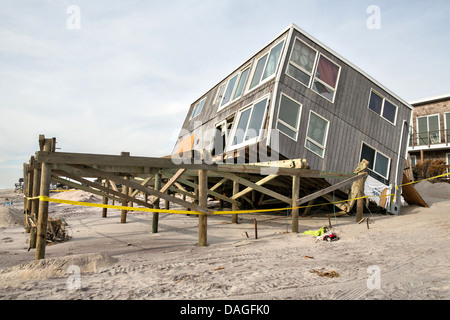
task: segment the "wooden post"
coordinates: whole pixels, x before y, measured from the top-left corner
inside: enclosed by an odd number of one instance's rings
[[[121,223],[126,223],[127,214],[127,210],[121,210]],[[128,195],[128,188],[126,185],[122,184],[122,193],[126,195]],[[128,202],[127,200],[123,200],[121,204],[123,205],[121,206],[128,206]],[[128,180],[130,179],[128,175],[125,179]]]
[[[300,184],[300,177],[298,176],[292,176],[292,207],[297,207],[297,201],[299,196]],[[292,208],[292,232],[294,233],[298,233],[298,224],[299,210],[298,208],[294,208],[293,210]]]
[[[233,196],[239,192],[239,184],[238,182],[233,180]],[[238,214],[232,214],[232,223],[238,223]],[[232,207],[232,211],[236,211],[239,210],[239,207],[235,204],[233,202]]]
[[[102,208],[102,218],[106,218],[107,216],[107,208]],[[105,205],[109,204],[108,203],[108,198],[105,196],[103,196],[103,201],[101,202]],[[105,182],[103,184],[104,187],[109,188],[109,185],[108,180],[105,180]]]
[[[358,199],[357,202],[356,220],[356,222],[359,222],[362,218],[363,220],[363,203],[364,199]]]
[[[35,260],[44,259],[45,257],[46,239],[48,216],[48,201],[39,201],[38,219],[37,230],[37,239],[36,245]],[[41,171],[40,192],[40,196],[49,196],[51,177],[52,165],[47,163],[42,163]],[[45,139],[43,151],[52,151],[52,139]]]
[[[32,197],[36,197],[40,195],[40,189],[41,174],[41,170],[36,168],[35,170],[34,168],[33,184],[33,188]],[[35,199],[33,200],[32,201],[31,212],[31,216],[32,220],[36,223],[38,216],[39,203],[39,199]],[[34,249],[36,246],[37,227],[32,225],[30,227],[30,243],[29,247]]]
[[[157,233],[158,231],[159,212],[153,212],[152,227],[152,233]],[[161,189],[161,177],[162,177],[161,173],[157,173],[156,175],[155,173],[155,178],[154,189],[158,191]],[[160,198],[157,198],[155,203],[154,204],[154,208],[156,209],[160,209]]]
[[[206,209],[207,205],[207,170],[199,170],[198,173],[199,176],[198,181],[198,195],[199,205]],[[199,246],[207,246],[207,214],[199,214]]]

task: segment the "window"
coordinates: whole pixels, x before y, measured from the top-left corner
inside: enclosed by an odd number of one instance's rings
[[[218,89],[215,100],[214,99],[214,104],[218,103],[221,99],[223,96],[223,91],[226,83],[222,83]]]
[[[363,142],[362,147],[360,161],[364,159],[369,162],[368,169],[375,175],[371,175],[375,178],[386,184],[386,180],[388,179],[390,164],[390,159],[375,149],[364,143]]]
[[[237,117],[237,121],[234,128],[230,138],[231,143],[230,147],[238,147],[249,144],[257,140],[264,125],[264,121],[268,102],[268,97],[265,97],[252,105],[240,111]]]
[[[391,123],[395,125],[397,111],[397,107],[383,97],[379,94],[372,90],[371,89],[369,100],[369,106],[368,104],[369,109],[373,111]]]
[[[436,144],[440,143],[439,117],[439,114],[430,115],[421,117],[417,117],[416,122],[417,120],[418,138],[418,145]]]
[[[219,107],[219,110],[225,107],[229,103],[237,99],[242,95],[243,89],[247,79],[250,68],[248,67],[243,70],[235,75],[228,81],[225,92],[223,96],[222,101]]]
[[[277,123],[276,128],[281,132],[296,141],[297,137],[300,119],[301,109],[301,104],[288,97],[281,93],[280,103],[278,112]]]
[[[327,137],[328,131],[329,121],[323,118],[315,113],[311,111],[309,117],[309,119],[307,131],[307,135],[305,143],[305,147],[316,154],[323,158],[324,154]]]
[[[199,115],[201,112],[206,99],[206,97],[204,98],[196,104],[195,104],[190,117],[192,119]]]
[[[228,137],[233,123],[234,117],[234,115],[216,124],[216,129],[214,135],[214,142],[212,151],[212,155],[218,155],[223,153],[228,142]]]
[[[337,87],[340,71],[340,67],[322,54],[317,55],[317,51],[302,41],[298,38],[296,38],[286,70],[286,74],[308,87],[323,97],[332,102],[334,102],[335,94]]]
[[[284,39],[277,44],[268,52],[260,58],[258,59],[253,75],[250,85],[249,90],[255,87],[259,84],[263,82],[267,79],[274,75],[277,68],[278,63],[281,56],[281,52],[284,44]]]
[[[315,59],[316,59],[317,51],[313,49],[297,38],[296,38],[294,46],[292,50],[288,66],[286,72],[287,74],[306,86],[309,87],[311,77],[312,77],[313,70]]]
[[[322,55],[320,55],[317,65],[313,83],[312,89],[333,103],[340,69],[340,67],[338,66],[330,60],[326,58]]]
[[[450,153],[447,153],[446,156],[446,162],[447,166],[450,166]],[[447,173],[450,173],[450,167],[447,167]],[[447,178],[449,178],[448,176]]]

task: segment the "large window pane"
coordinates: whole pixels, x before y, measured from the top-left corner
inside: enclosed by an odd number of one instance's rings
[[[369,107],[372,110],[378,114],[381,115],[381,111],[382,107],[383,98],[379,96],[374,92],[372,91],[370,96]]]
[[[326,137],[326,134],[328,122],[314,114],[315,113],[311,113],[310,116],[310,120],[309,122],[307,136],[319,144],[323,146],[324,146]]]
[[[237,88],[233,97],[233,100],[241,96],[244,86],[245,83],[250,69],[248,68],[241,73]]]
[[[291,54],[290,60],[298,66],[302,68],[307,72],[312,73],[313,66],[315,61],[316,51],[311,48],[302,42],[297,38]]]
[[[238,77],[238,75],[235,75],[234,77],[229,80],[221,105],[222,106],[229,102],[236,82]]]
[[[450,113],[446,113],[445,115],[446,121],[446,130],[447,142],[450,143]]]
[[[247,126],[251,111],[251,107],[241,113],[237,127],[234,137],[233,141],[233,145],[236,145],[241,143],[244,141],[244,137]]]
[[[320,56],[315,76],[322,81],[327,84],[331,87],[335,89],[336,87],[338,74],[339,72],[339,67],[327,59],[323,56]]]
[[[307,73],[303,71],[291,64],[290,63],[287,67],[286,73],[303,84],[307,86],[309,85],[310,79],[311,78]]]
[[[382,176],[386,178],[387,178],[388,167],[389,163],[389,159],[381,154],[379,153],[377,153],[376,158],[375,167],[374,171],[378,173]]]
[[[440,143],[439,124],[439,117],[438,115],[434,115],[432,116],[428,116],[428,125],[430,137],[430,142],[431,144],[435,144]]]
[[[278,116],[278,119],[281,120],[292,127],[296,129],[298,129],[298,122],[300,115],[300,105],[292,100],[283,95],[281,95],[280,104],[280,108]]]
[[[266,60],[267,60],[268,54],[266,54],[266,55],[259,59],[253,77],[250,87],[251,88],[255,87],[260,81],[262,73],[263,73]]]
[[[296,140],[296,138],[297,132],[291,129],[280,122],[278,120],[277,125],[277,129],[293,139]]]
[[[262,127],[262,123],[265,111],[265,110],[267,99],[264,99],[254,105],[250,120],[245,138],[245,140],[249,140],[250,139],[258,136],[260,131]]]
[[[266,68],[265,69],[263,76],[261,80],[263,80],[271,76],[275,73],[281,53],[283,47],[284,41],[281,41],[281,42],[271,49]]]
[[[393,123],[395,122],[395,119],[397,107],[391,103],[389,101],[385,100],[383,111],[383,117]]]
[[[418,135],[419,139],[418,144],[421,145],[428,144],[428,124],[427,117],[422,117],[417,119],[418,127]]]

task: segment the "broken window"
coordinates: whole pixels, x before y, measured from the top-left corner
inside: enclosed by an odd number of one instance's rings
[[[305,145],[306,148],[315,153],[321,157],[325,156],[324,155],[325,148],[327,137],[328,131],[329,121],[323,118],[315,113],[311,111],[310,113],[307,131],[307,135]]]
[[[362,146],[360,161],[364,159],[369,162],[368,169],[376,175],[371,175],[384,183],[388,178],[390,163],[390,158],[389,158],[375,149],[371,147],[365,143],[363,143]],[[378,178],[382,178],[381,180]]]
[[[199,115],[201,112],[206,99],[206,97],[204,98],[196,104],[195,104],[190,117],[192,119]]]
[[[221,99],[222,99],[223,95],[224,88],[226,83],[222,83],[218,89],[215,100],[214,99],[214,104],[218,103]]]
[[[267,97],[240,111],[239,112],[237,118],[237,124],[230,138],[232,143],[230,147],[239,147],[250,143],[257,140],[264,126],[264,122],[268,101],[268,97]]]
[[[368,107],[373,111],[391,123],[395,125],[397,111],[397,107],[389,101],[387,100],[379,94],[372,90],[371,90]]]
[[[338,66],[330,60],[326,58],[322,55],[320,55],[317,65],[313,83],[312,89],[333,103],[340,69],[340,67]]]
[[[225,149],[228,142],[228,139],[231,128],[233,123],[234,117],[235,116],[232,116],[216,124],[216,128],[215,132],[214,143],[212,153],[212,155],[218,155],[223,153]]]
[[[289,137],[296,141],[298,132],[301,110],[301,104],[288,97],[281,93],[280,103],[278,112],[277,123],[277,129]]]
[[[270,51],[258,59],[253,76],[249,89],[251,89],[255,87],[262,82],[267,79],[274,75],[277,68],[278,63],[281,56],[282,49],[284,44],[284,39],[277,44],[273,47],[272,47]]]

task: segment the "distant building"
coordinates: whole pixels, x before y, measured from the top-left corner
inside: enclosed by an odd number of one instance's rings
[[[409,103],[414,107],[410,138],[408,151],[411,159],[411,163],[412,167],[421,162],[429,160],[441,160],[450,166],[450,94],[443,95],[414,101]]]

